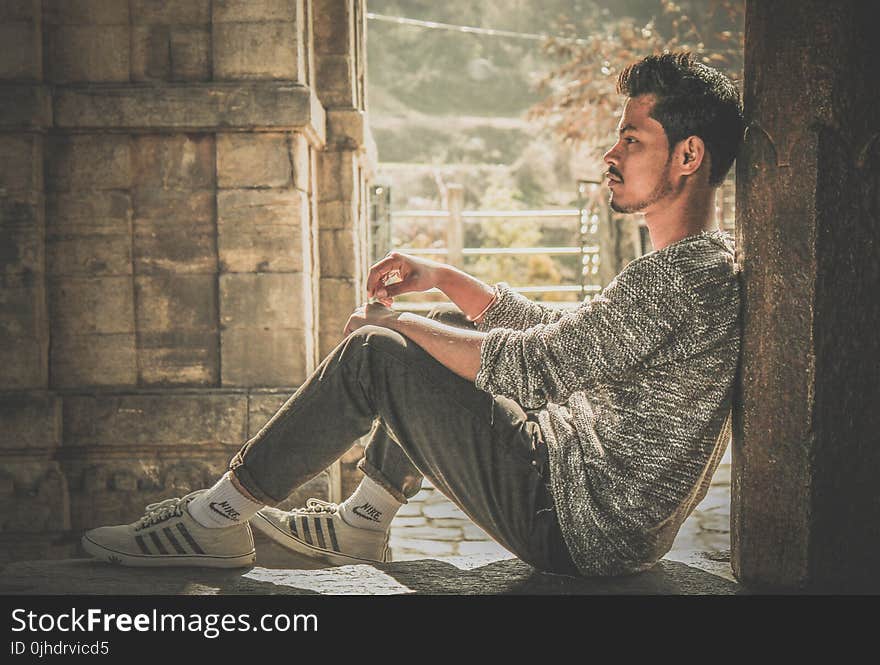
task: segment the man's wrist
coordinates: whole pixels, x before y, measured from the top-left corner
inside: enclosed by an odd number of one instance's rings
[[[435,269],[434,282],[434,286],[445,293],[450,281],[453,277],[453,275],[456,271],[455,268],[444,264],[440,264]]]

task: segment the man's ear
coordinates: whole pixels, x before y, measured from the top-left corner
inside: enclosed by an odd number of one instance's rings
[[[676,147],[674,157],[674,162],[681,175],[690,175],[698,171],[706,157],[705,145],[702,139],[697,136],[691,136],[680,141]]]

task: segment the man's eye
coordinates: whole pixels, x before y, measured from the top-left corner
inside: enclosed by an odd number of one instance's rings
[[[626,143],[636,143],[637,141],[637,140],[631,137],[627,137],[624,139]]]

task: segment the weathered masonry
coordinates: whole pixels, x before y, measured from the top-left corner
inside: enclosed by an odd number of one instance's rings
[[[363,0],[4,0],[0,5],[0,357],[0,551],[5,559],[71,556],[83,528],[133,519],[152,501],[204,486],[221,473],[232,453],[261,426],[338,341],[347,316],[362,296],[368,246],[365,192],[375,158],[365,118],[365,9]],[[337,499],[340,481],[338,464],[305,487],[302,494]]]
[[[785,1],[747,3],[745,65],[746,145],[737,165],[737,244],[744,270],[744,332],[741,389],[734,432],[731,521],[733,571],[746,584],[856,591],[880,590],[880,304],[880,92],[876,74],[880,53],[870,2]]]

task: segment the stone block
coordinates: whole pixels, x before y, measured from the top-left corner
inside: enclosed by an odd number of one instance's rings
[[[206,28],[196,27],[177,27],[161,24],[144,24],[133,27],[132,50],[132,81],[206,81],[210,79],[210,33]]]
[[[52,157],[47,163],[48,178],[46,187],[56,191],[126,189],[130,187],[132,180],[132,159],[130,139],[126,136],[111,134],[85,134],[72,136],[57,136],[50,139],[49,150]]]
[[[206,28],[193,27],[188,29],[180,28],[174,28],[170,35],[170,51],[171,69],[170,76],[172,81],[208,81],[211,77],[211,31]]]
[[[48,233],[63,232],[90,231],[95,227],[107,228],[115,224],[120,231],[130,232],[130,218],[132,214],[132,198],[127,192],[105,190],[65,191],[50,192],[46,199],[47,209],[47,229]]]
[[[314,24],[314,46],[316,54],[332,54],[347,55],[353,51],[353,19],[351,14],[352,4],[345,0],[314,0],[313,4]]]
[[[134,129],[156,132],[162,129],[193,132],[242,130],[252,131],[253,127],[288,129],[299,128],[312,132],[319,140],[324,134],[324,113],[309,88],[284,81],[252,81],[246,82],[164,87],[158,90],[155,86],[131,85],[92,87],[63,87],[54,92],[54,123],[57,128]],[[0,88],[0,126],[45,126],[50,107],[44,87],[26,86]]]
[[[312,192],[312,172],[310,167],[311,159],[310,148],[308,140],[303,134],[296,132],[292,134],[293,177],[294,186],[301,191],[308,192]]]
[[[217,198],[218,224],[230,227],[237,227],[244,230],[257,226],[261,227],[266,226],[279,225],[300,227],[303,221],[303,205],[305,197],[296,190],[230,190],[219,192]]]
[[[9,82],[0,87],[0,129],[9,130],[21,129],[30,130],[43,130],[52,125],[53,112],[52,99],[48,86],[32,83],[19,83]],[[309,100],[309,111],[311,114],[311,100]]]
[[[63,417],[64,446],[116,446],[147,447],[159,445],[183,446],[240,445],[246,435],[247,409],[247,397],[241,394],[203,394],[160,394],[83,396],[73,395],[65,397]]]
[[[42,137],[34,134],[5,134],[0,134],[0,154],[3,158],[0,162],[0,192],[5,191],[6,193],[39,191],[43,189],[43,159],[42,155],[43,143]]]
[[[88,229],[79,229],[75,232],[54,232],[47,239],[46,249],[49,275],[55,277],[66,276],[94,277],[128,275],[132,274],[131,236],[126,230],[127,224],[122,227],[112,221],[105,225],[97,222]]]
[[[232,329],[239,328],[269,330],[304,329],[304,285],[302,273],[263,273],[259,274],[220,274],[220,320],[222,329]]]
[[[4,368],[0,376],[0,390],[11,390],[44,389],[48,387],[48,337],[36,338],[29,336],[12,336],[0,330],[0,367]]]
[[[48,38],[48,53],[47,60],[49,80],[56,83],[87,82],[124,82],[129,80],[130,70],[130,29],[128,25],[59,25],[45,27]]]
[[[248,400],[249,413],[248,424],[248,439],[254,437],[260,430],[292,395],[289,391],[281,393],[250,393]]]
[[[365,111],[353,109],[331,109],[326,112],[327,135],[328,142],[338,149],[357,150],[366,143],[368,127]]]
[[[297,0],[252,0],[248,2],[241,2],[237,0],[214,0],[212,18],[215,23],[240,22],[281,21],[291,21],[297,14]]]
[[[318,218],[319,226],[322,230],[327,229],[339,230],[344,229],[349,230],[353,229],[360,213],[354,200],[339,200],[337,201],[325,201],[318,204]]]
[[[134,264],[139,274],[159,275],[169,273],[214,274],[217,270],[217,263],[215,229],[213,220],[173,218],[167,219],[148,218],[144,219],[136,218],[134,222]]]
[[[297,272],[303,269],[303,260],[301,218],[307,203],[299,193],[293,190],[231,190],[218,193],[218,247],[222,271],[234,272]]]
[[[34,21],[38,19],[43,11],[39,0],[4,0],[0,5],[0,22],[30,21]]]
[[[192,24],[205,24],[211,21],[211,0],[187,0],[183,2],[168,2],[168,0],[132,0],[131,7],[132,21],[136,23]]]
[[[351,57],[342,55],[317,55],[316,60],[316,75],[318,96],[325,107],[358,107],[355,84],[355,75]]]
[[[320,317],[322,332],[326,330],[341,336],[344,326],[352,312],[365,298],[356,292],[354,281],[349,279],[335,278],[320,278]]]
[[[127,276],[109,276],[96,278],[67,276],[51,279],[49,287],[50,319],[53,333],[62,336],[93,334],[134,333],[134,308],[132,279]]]
[[[169,274],[147,276],[139,275],[135,278],[135,288],[137,307],[137,332],[206,331],[217,330],[216,276],[212,274]]]
[[[135,220],[150,220],[158,222],[165,221],[170,224],[185,224],[190,221],[201,223],[211,222],[214,217],[214,204],[215,196],[213,191],[208,189],[194,190],[165,189],[152,187],[137,187],[132,194],[132,214]]]
[[[170,80],[171,71],[170,36],[172,30],[168,25],[156,24],[135,25],[132,29],[131,65],[131,81]]]
[[[266,133],[248,134],[228,133],[217,136],[217,172],[218,188],[270,187],[286,187],[291,184],[292,176],[291,142],[288,136],[282,133]]]
[[[12,23],[2,22],[0,26],[0,41],[3,45],[0,55],[0,80],[38,80],[42,78],[42,41],[40,31],[37,24],[33,22],[16,22]]]
[[[319,176],[318,186],[319,196],[319,202],[347,200],[351,200],[356,196],[355,188],[358,181],[357,172],[357,162],[355,153],[351,151],[328,151],[320,153],[318,158]]]
[[[214,184],[215,154],[214,136],[208,134],[190,135],[155,135],[137,136],[132,139],[132,168],[136,183],[138,188],[199,190],[212,188]]]
[[[31,274],[0,276],[0,333],[10,338],[43,338],[47,337],[46,318],[46,298],[42,280]]]
[[[43,0],[43,22],[50,24],[83,25],[93,26],[98,25],[126,25],[130,24],[129,3],[116,0]]]
[[[0,399],[0,449],[20,449],[24,448],[39,449],[57,447],[61,442],[61,398],[46,393],[34,395],[7,395]]]
[[[0,274],[41,273],[44,269],[43,249],[44,239],[43,221],[44,217],[44,206],[5,198],[0,198]]]
[[[221,361],[223,386],[297,386],[307,377],[304,347],[302,340],[306,331],[294,329],[267,329],[255,327],[253,328],[234,328],[221,331]]]
[[[319,232],[321,277],[355,278],[358,272],[357,258],[354,235],[351,230],[327,229],[321,228]]]
[[[130,198],[127,194],[107,191],[82,193],[54,193],[48,198],[47,240],[46,249],[48,273],[53,276],[69,275],[77,276],[127,275],[132,273],[131,248]]]
[[[50,360],[52,388],[59,389],[97,387],[127,387],[135,385],[137,379],[135,334],[102,334],[82,335],[53,333]]]
[[[262,225],[255,223],[246,228],[230,225],[219,226],[218,246],[221,272],[280,272],[285,273],[301,271],[303,266],[300,231],[298,227],[287,225]]]
[[[211,386],[219,384],[219,334],[213,331],[174,330],[169,332],[143,332],[138,335],[138,351],[139,384],[147,386],[163,385]]]
[[[399,524],[395,521],[395,527],[394,536],[403,539],[420,539],[441,541],[454,542],[462,540],[462,531],[460,528],[438,527],[428,525],[420,526],[404,526]]]
[[[296,24],[292,22],[275,22],[271,23],[215,23],[212,42],[213,50],[214,76],[215,80],[267,79],[278,79],[297,80],[299,71]]]

